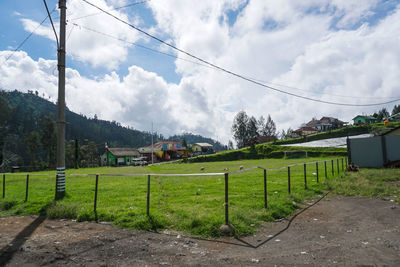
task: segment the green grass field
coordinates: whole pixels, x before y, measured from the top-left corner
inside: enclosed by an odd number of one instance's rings
[[[97,214],[99,221],[110,221],[118,226],[133,229],[173,229],[200,236],[220,236],[219,228],[224,222],[224,175],[216,176],[151,176],[150,218],[146,216],[147,176],[115,176],[99,175]],[[72,176],[72,174],[153,174],[201,173],[200,168],[205,167],[203,172],[214,173],[223,173],[225,168],[235,172],[241,165],[245,168],[260,166],[267,169],[276,169],[290,165],[319,160],[328,160],[327,165],[328,180],[333,178],[330,158],[305,158],[301,159],[269,159],[198,163],[173,163],[141,167],[111,167],[68,170],[66,179],[67,195],[54,206],[55,176],[30,175],[28,201],[25,203],[25,193],[26,175],[6,175],[5,199],[0,204],[0,216],[39,214],[45,214],[51,218],[70,218],[82,221],[95,219],[95,214],[93,210],[95,182],[95,175]],[[286,217],[294,212],[298,207],[298,203],[320,196],[327,187],[323,162],[319,164],[319,185],[316,180],[316,163],[309,163],[306,171],[309,189],[304,189],[304,165],[291,167],[291,195],[288,194],[288,168],[267,171],[268,201],[268,208],[264,210],[264,195],[263,170],[257,169],[229,175],[229,222],[235,226],[235,235],[239,236],[252,234],[258,226],[264,222]],[[334,163],[335,177],[337,174],[337,162],[335,158]],[[344,174],[340,159],[339,164],[340,174]],[[0,193],[3,187],[0,182]]]

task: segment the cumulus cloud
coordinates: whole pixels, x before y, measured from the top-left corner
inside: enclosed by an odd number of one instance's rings
[[[191,1],[181,0],[159,1],[153,0],[148,3],[156,22],[150,30],[153,34],[164,37],[176,46],[227,69],[287,91],[318,99],[346,103],[358,103],[385,102],[390,97],[398,96],[400,61],[400,8],[394,8],[391,13],[378,16],[381,21],[370,21],[380,3],[376,0],[359,1],[355,0],[263,1],[230,0],[224,1],[196,1],[196,9]],[[164,135],[189,131],[217,138],[225,143],[232,138],[230,130],[233,118],[239,110],[244,110],[255,117],[271,115],[280,129],[291,127],[295,128],[313,117],[332,116],[348,121],[359,113],[371,113],[382,107],[391,108],[393,104],[379,107],[346,107],[321,104],[292,97],[255,85],[223,72],[182,60],[175,60],[175,70],[182,78],[178,84],[167,83],[163,77],[137,66],[131,66],[125,75],[118,74],[118,65],[125,60],[129,52],[129,45],[93,34],[75,26],[67,44],[73,59],[108,68],[110,74],[95,78],[82,77],[78,70],[67,69],[67,103],[73,111],[120,122],[143,130],[148,129],[151,120]],[[22,51],[0,68],[0,86],[7,88],[19,88],[24,90],[40,88],[52,97],[56,95],[56,78],[53,73],[56,62],[42,59],[35,61]],[[138,40],[136,33],[117,22],[102,15],[84,18],[84,25],[132,41]],[[90,7],[82,8],[82,1],[69,0],[70,17],[78,17],[98,12]],[[106,9],[125,1],[116,0],[96,0],[95,3]],[[139,18],[117,11],[112,11],[123,19],[143,23]],[[54,38],[47,27],[39,33],[47,38]],[[175,53],[182,58],[195,60],[164,47],[168,53]],[[24,20],[25,27],[35,27],[33,21]]]

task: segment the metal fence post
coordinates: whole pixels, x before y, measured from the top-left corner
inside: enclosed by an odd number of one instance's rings
[[[307,180],[306,169],[306,165],[304,162],[304,179],[305,189],[307,189]]]
[[[291,191],[291,186],[290,181],[291,183],[290,178],[290,168],[288,165],[288,192],[290,195]]]
[[[326,161],[324,161],[325,173],[325,179],[327,179],[327,166]]]
[[[334,176],[334,162],[332,158],[331,162],[332,170],[332,176]]]
[[[337,172],[339,176],[340,171],[339,164],[339,160],[337,157]]]
[[[344,171],[344,161],[342,157],[341,161],[342,165],[342,171]]]
[[[147,216],[150,216],[150,175],[148,175],[147,184],[147,210],[146,212]]]
[[[26,203],[28,199],[28,195],[29,181],[29,174],[27,174],[26,181],[26,194],[25,201]]]
[[[225,207],[225,225],[229,225],[229,213],[228,206],[229,208],[228,195],[228,178],[229,174],[227,173],[225,173],[225,205],[224,203]]]
[[[5,196],[5,179],[6,175],[4,173],[3,175],[3,188],[2,197],[4,200]]]
[[[97,210],[97,203],[98,187],[98,181],[99,175],[96,175],[95,187],[95,191],[94,204],[94,211],[96,214]]]
[[[316,162],[316,172],[317,178],[316,176],[317,180],[317,183],[319,183],[319,175],[318,166],[318,162]]]
[[[264,170],[264,206],[266,210],[267,208],[267,173],[265,169]]]

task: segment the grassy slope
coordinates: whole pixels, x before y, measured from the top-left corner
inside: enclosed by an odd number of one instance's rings
[[[138,229],[169,228],[204,236],[219,236],[219,228],[224,222],[224,176],[163,177],[151,176],[151,193],[150,220],[146,215],[146,176],[128,177],[119,177],[101,176],[99,181],[98,210],[99,220],[112,221],[118,226]],[[287,169],[276,171],[268,171],[268,210],[263,209],[263,173],[260,169],[238,174],[229,175],[230,221],[236,228],[236,235],[245,235],[253,233],[256,227],[264,222],[288,216],[298,207],[296,203],[319,196],[327,186],[322,183],[316,184],[315,162],[307,166],[308,183],[309,189],[304,190],[303,166],[291,167],[292,195],[287,195]],[[54,195],[54,176],[30,176],[29,202],[23,202],[25,195],[25,176],[12,176],[8,175],[6,187],[6,200],[0,203],[0,216],[35,214],[47,211],[47,215],[56,218],[76,218],[80,220],[93,220],[94,176],[67,176],[67,196],[55,206],[51,205]],[[254,160],[183,164],[165,164],[155,166],[69,170],[66,174],[81,173],[185,173],[200,172],[200,168],[204,167],[206,172],[223,172],[224,167],[230,170],[238,170],[240,165],[246,167],[261,166],[269,169],[282,167],[295,163],[303,163],[306,159],[283,160],[279,159]],[[323,168],[320,164],[319,173],[321,182],[325,181]],[[331,165],[328,161],[328,174],[331,178]],[[335,174],[337,169],[335,160]]]

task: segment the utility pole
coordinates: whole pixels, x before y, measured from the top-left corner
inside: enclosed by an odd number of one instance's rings
[[[56,191],[56,198],[63,197],[65,194],[65,123],[66,125],[65,118],[65,56],[66,50],[65,46],[66,20],[66,0],[59,0],[60,18],[60,41],[58,51],[58,72],[59,76],[58,91],[58,100],[57,105],[58,109],[57,124],[57,168]]]
[[[152,161],[152,164],[154,164],[154,155],[153,157],[154,151],[153,136],[153,121],[152,124],[151,136],[152,148],[152,153],[151,157]]]

